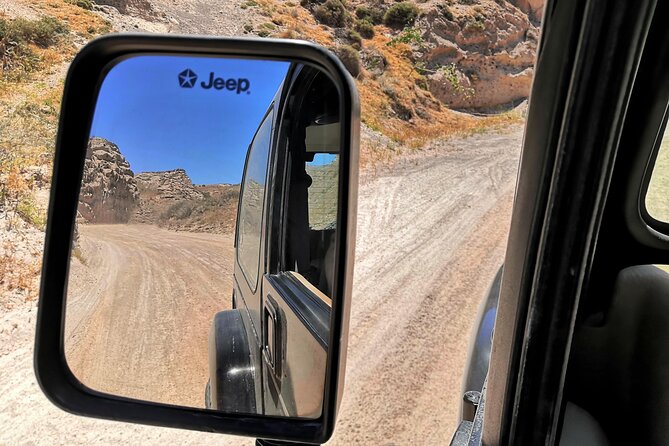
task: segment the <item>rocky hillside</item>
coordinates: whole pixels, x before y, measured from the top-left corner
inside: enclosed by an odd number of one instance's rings
[[[324,45],[337,53],[356,79],[361,98],[363,127],[361,165],[370,169],[407,148],[428,146],[431,140],[505,125],[522,120],[520,114],[503,112],[528,95],[543,0],[254,0],[0,0],[0,63],[0,221],[0,277],[0,293],[30,300],[36,296],[53,152],[64,74],[77,49],[92,39],[108,32],[127,31],[161,32],[185,34],[240,35],[304,39]],[[216,227],[214,223],[198,223],[205,227]],[[126,218],[114,215],[102,218]],[[84,213],[94,211],[84,206]],[[13,279],[8,274],[17,271]]]
[[[226,35],[248,34],[252,36],[303,39],[319,43],[336,53],[356,79],[361,98],[363,124],[398,144],[419,147],[433,139],[504,125],[522,120],[518,113],[506,113],[527,98],[531,85],[543,0],[299,0],[231,0],[203,3],[199,0],[183,0],[178,5],[171,0],[100,0],[124,3],[117,11],[129,11],[121,17],[155,16],[156,23],[167,24],[169,32]],[[370,154],[367,141],[363,141],[363,159]]]
[[[102,138],[95,137],[90,139],[86,155],[78,211],[80,218],[89,223],[127,223],[139,203],[139,193],[135,178],[128,162],[119,150],[118,146]]]
[[[137,175],[136,180],[139,188],[142,193],[142,198],[144,202],[151,200],[157,200],[161,201],[170,200],[195,200],[203,198],[203,194],[195,188],[190,178],[184,169],[176,169],[174,170],[159,172],[144,172]]]
[[[175,230],[222,233],[232,231],[235,225],[239,191],[239,185],[220,184],[216,185],[195,186],[184,169],[156,172],[146,172],[134,174],[128,162],[115,144],[104,138],[91,138],[87,151],[78,211],[79,222],[98,224],[129,223],[153,224]]]
[[[437,0],[415,1],[365,0],[302,0],[298,3],[291,0],[240,0],[244,33],[264,37],[294,38],[314,41],[334,51],[356,79],[361,98],[363,123],[373,130],[384,135],[397,144],[419,147],[432,139],[517,122],[523,119],[518,114],[506,113],[528,97],[532,78],[542,0]],[[186,16],[163,0],[153,0],[181,25]],[[370,149],[363,140],[363,161]],[[209,20],[200,16],[201,22]]]
[[[234,228],[239,190],[239,185],[217,185],[195,186],[184,169],[176,169],[169,171],[140,173],[136,177],[140,193],[140,204],[133,218],[133,222],[155,224],[171,229],[200,232],[213,232],[218,233],[229,232]]]
[[[235,224],[239,190],[239,186],[224,184],[217,185],[195,186],[184,169],[176,169],[169,171],[140,173],[136,177],[140,193],[140,204],[131,221],[136,223],[155,224],[175,230],[186,231],[223,233],[233,231]]]

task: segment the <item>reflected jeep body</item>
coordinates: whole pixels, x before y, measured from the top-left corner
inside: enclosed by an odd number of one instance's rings
[[[316,418],[321,416],[330,330],[331,296],[335,295],[335,257],[339,166],[338,162],[340,125],[338,95],[335,85],[321,71],[294,63],[258,128],[248,149],[240,193],[235,238],[235,261],[233,283],[232,310],[221,311],[214,317],[209,338],[209,379],[205,394],[206,407],[225,412]]]

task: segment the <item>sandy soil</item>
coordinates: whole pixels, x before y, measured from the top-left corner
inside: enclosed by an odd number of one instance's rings
[[[461,379],[470,333],[479,303],[503,259],[521,138],[519,128],[504,134],[487,134],[435,144],[431,150],[404,154],[391,166],[363,176],[360,192],[358,240],[345,393],[332,445],[365,444],[446,444],[455,428]],[[204,444],[253,444],[252,440],[232,437],[85,419],[69,415],[53,407],[39,391],[32,373],[32,342],[35,307],[22,307],[0,315],[0,425],[13,427],[0,430],[0,444]],[[192,262],[206,268],[207,262],[194,257]],[[113,241],[113,231],[104,235]]]
[[[80,239],[76,257],[71,267],[68,295],[65,346],[68,363],[76,376],[85,384],[93,389],[138,399],[204,408],[204,389],[208,378],[207,339],[210,324],[216,312],[231,309],[233,258],[233,235],[175,232],[147,225],[79,225]]]

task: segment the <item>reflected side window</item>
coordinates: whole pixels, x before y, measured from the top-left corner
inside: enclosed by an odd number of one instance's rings
[[[662,137],[645,198],[645,204],[646,210],[650,216],[654,219],[664,223],[669,223],[669,138],[666,131]]]
[[[297,125],[290,146],[290,175],[288,184],[286,234],[284,268],[324,301],[329,303],[333,295],[334,279],[335,247],[338,200],[340,137],[339,100],[335,85],[325,75],[319,74],[313,79],[301,103],[300,112],[300,121]]]
[[[251,145],[247,161],[245,175],[242,187],[239,215],[237,246],[238,260],[251,289],[255,290],[257,286],[261,256],[260,252],[263,220],[263,213],[269,153],[271,140],[273,111],[269,111],[259,128]]]

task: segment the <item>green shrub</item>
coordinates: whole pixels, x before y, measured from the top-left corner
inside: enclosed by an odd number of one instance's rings
[[[375,25],[382,24],[384,15],[384,10],[380,5],[376,8],[372,8],[365,6],[360,6],[356,8],[355,13],[356,17],[361,20],[365,20]]]
[[[357,77],[360,73],[361,67],[359,54],[357,50],[351,46],[347,45],[338,46],[334,51],[346,68],[351,74],[352,76]]]
[[[455,64],[453,63],[440,68],[445,78],[451,85],[454,91],[460,94],[464,97],[468,99],[474,96],[475,90],[470,87],[466,87],[461,84],[459,75],[458,74],[458,70]]]
[[[44,229],[46,222],[46,213],[40,210],[37,206],[33,198],[30,194],[27,194],[22,197],[17,206],[16,211],[19,216],[25,221],[31,225],[39,229]]]
[[[414,27],[407,27],[400,33],[389,41],[387,44],[388,46],[392,46],[398,43],[412,44],[421,45],[424,43],[421,33],[419,29]]]
[[[90,0],[66,0],[66,2],[87,10],[92,10],[93,8],[93,2]]]
[[[384,24],[391,27],[402,28],[413,24],[418,16],[418,9],[414,4],[406,2],[400,2],[390,7],[386,12],[383,19]]]
[[[57,43],[59,37],[69,31],[66,24],[53,17],[43,17],[37,20],[29,20],[21,18],[17,18],[10,21],[2,19],[0,19],[0,42],[14,42],[20,44],[32,43],[45,48]]]
[[[448,5],[442,4],[440,4],[436,6],[440,11],[441,15],[445,18],[450,21],[454,21],[454,16]]]
[[[370,39],[374,37],[375,33],[373,24],[366,20],[357,20],[355,24],[355,29],[362,37],[366,39]]]
[[[485,24],[482,18],[478,17],[473,17],[475,18],[470,18],[466,21],[462,31],[473,33],[485,31]]]
[[[314,11],[314,15],[317,20],[326,25],[334,27],[345,27],[350,18],[343,3],[339,0],[327,0],[326,2],[318,6]]]
[[[362,38],[360,34],[356,31],[354,30],[351,30],[347,31],[347,38],[352,44],[352,46],[356,47],[359,49],[362,43]]]
[[[29,20],[18,18],[11,20],[0,18],[0,78],[7,80],[18,80],[24,75],[38,69],[42,63],[38,54],[31,48],[30,43],[42,47],[47,47],[56,43],[62,34],[67,33],[67,25],[52,17],[44,17],[37,20]]]

